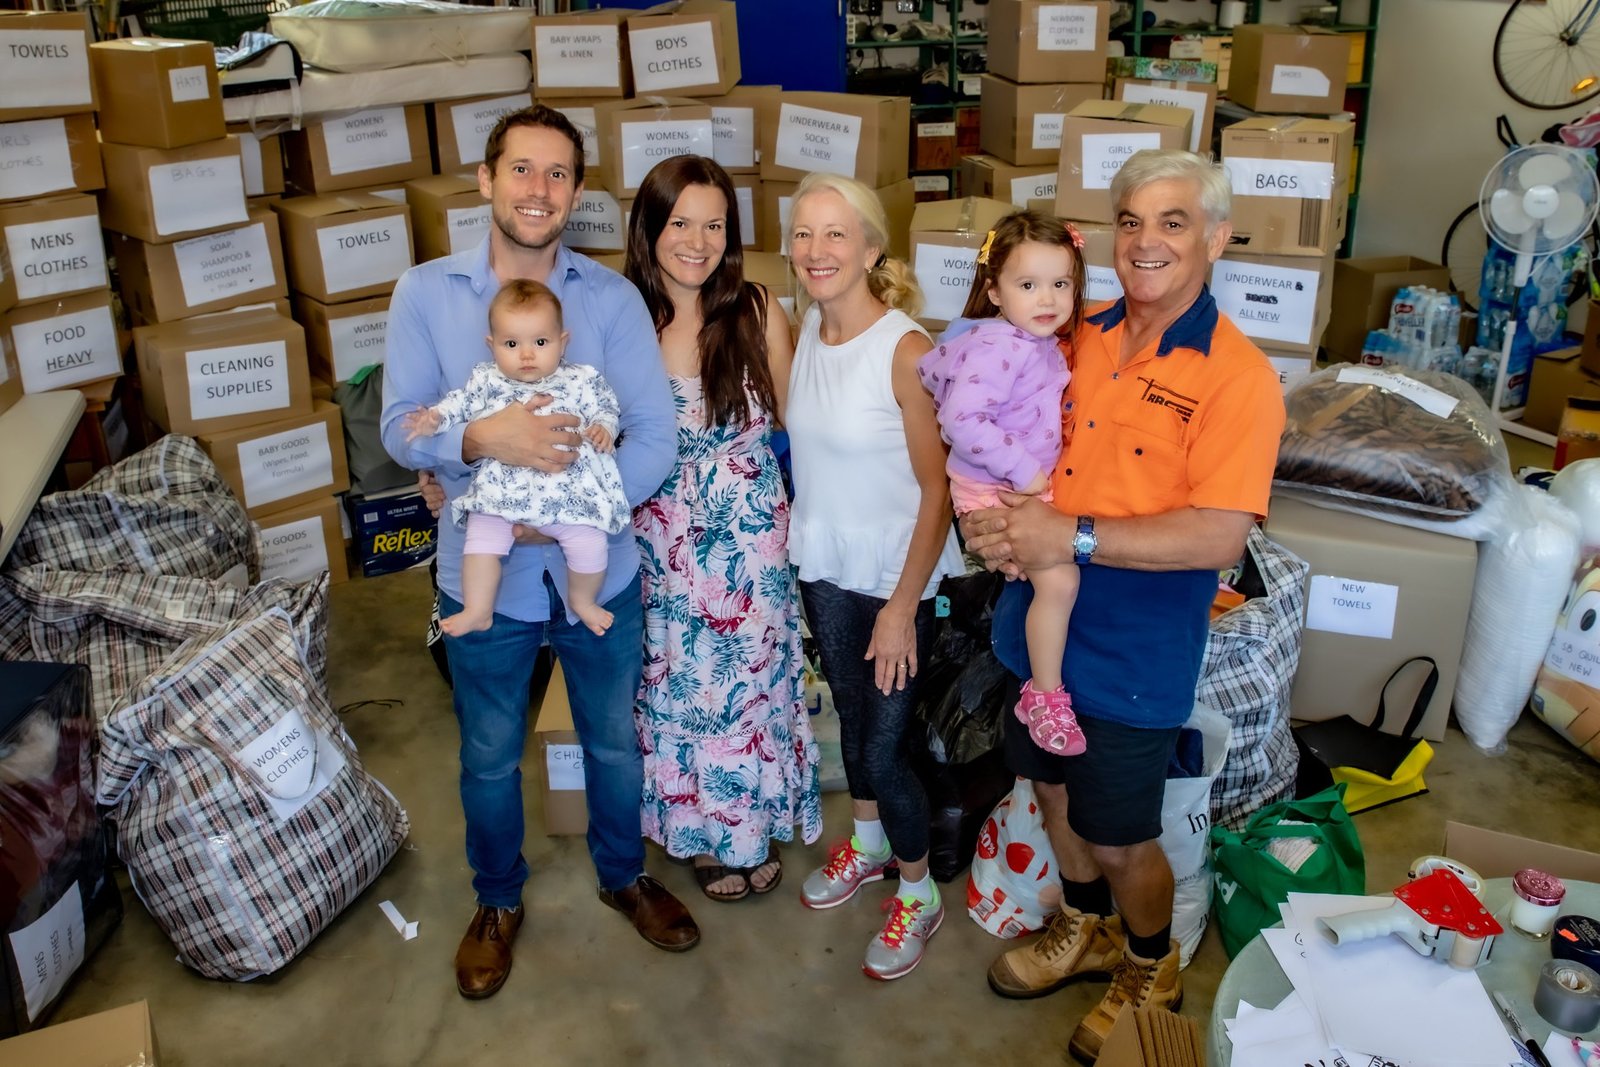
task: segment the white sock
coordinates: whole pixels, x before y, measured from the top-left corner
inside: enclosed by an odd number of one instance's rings
[[[888,851],[888,843],[880,820],[865,821],[857,819],[854,823],[854,834],[860,848],[871,856],[879,856]]]
[[[929,904],[936,904],[939,899],[939,893],[936,885],[933,881],[930,874],[925,874],[923,878],[917,881],[912,881],[902,877],[899,884],[898,895],[903,898],[916,900]]]

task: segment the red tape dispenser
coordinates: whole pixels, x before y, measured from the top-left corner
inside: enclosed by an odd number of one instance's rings
[[[1318,927],[1334,946],[1395,934],[1421,955],[1445,959],[1454,967],[1465,970],[1475,968],[1489,960],[1494,940],[1504,929],[1452,869],[1440,868],[1421,878],[1408,882],[1393,891],[1398,900],[1386,909],[1358,911],[1318,919]]]

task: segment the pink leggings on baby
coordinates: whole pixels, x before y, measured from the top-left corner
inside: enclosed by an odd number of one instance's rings
[[[608,540],[606,534],[597,527],[569,524],[549,524],[535,527],[538,532],[553,539],[561,546],[569,571],[577,573],[598,573],[605,571],[608,558]],[[463,553],[506,556],[513,546],[513,523],[503,517],[480,513],[468,512]]]

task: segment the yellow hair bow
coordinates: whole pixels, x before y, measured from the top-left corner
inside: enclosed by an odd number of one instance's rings
[[[991,247],[994,241],[996,234],[996,230],[990,229],[987,233],[986,239],[980,249],[976,261],[978,265],[988,265]]]

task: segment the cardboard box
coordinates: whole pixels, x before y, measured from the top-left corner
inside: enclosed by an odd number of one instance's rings
[[[1557,429],[1553,469],[1558,470],[1573,462],[1600,457],[1600,399],[1573,397],[1567,400]],[[1574,729],[1557,730],[1579,747],[1587,751],[1587,744],[1593,735],[1576,733]]]
[[[195,438],[252,517],[273,513],[346,490],[349,484],[340,408],[329,402],[315,400],[312,413],[250,427],[201,435]]]
[[[1055,212],[1063,218],[1110,223],[1115,217],[1109,191],[1112,179],[1131,155],[1143,149],[1181,149],[1188,146],[1192,121],[1189,111],[1165,105],[1093,100],[1078,104],[1064,119]]]
[[[277,134],[264,134],[253,131],[247,123],[228,124],[226,132],[237,137],[241,152],[241,162],[247,199],[281,195],[285,189],[285,178],[281,137]]]
[[[288,286],[277,216],[272,211],[253,210],[246,225],[171,243],[152,244],[122,235],[111,234],[111,246],[116,258],[123,299],[128,308],[146,322],[165,322],[287,296]]]
[[[1038,200],[1046,210],[1053,212],[1057,190],[1057,171],[1053,161],[1049,166],[1018,166],[992,156],[980,154],[964,156],[959,163],[962,195],[1007,201],[1018,207],[1026,207]]]
[[[109,291],[104,289],[15,308],[0,318],[0,329],[11,348],[25,394],[78,386],[122,375],[122,344],[113,318]]]
[[[760,219],[763,234],[761,249],[770,252],[777,251],[787,256],[792,200],[798,182],[762,181]],[[889,254],[904,259],[910,259],[909,231],[915,204],[914,183],[908,178],[888,186],[874,190],[885,210],[888,222]]]
[[[403,487],[386,492],[363,496],[349,493],[346,504],[351,526],[353,547],[364,577],[373,577],[428,565],[436,553],[438,520],[433,517],[420,493],[413,487]]]
[[[13,204],[0,204],[0,309],[108,287],[108,276],[104,245],[100,232],[98,208],[93,196],[75,194]]]
[[[1600,854],[1544,842],[1453,821],[1446,821],[1442,853],[1477,872],[1483,878],[1509,878],[1520,870],[1532,867],[1566,880],[1600,882]]]
[[[740,245],[747,250],[757,248],[760,238],[762,221],[762,181],[757,174],[730,175],[734,187],[735,207],[739,221]],[[624,205],[626,222],[631,214],[631,202]]]
[[[607,101],[601,99],[591,100],[539,99],[538,103],[545,104],[560,112],[570,120],[584,139],[585,188],[601,188],[598,171],[601,155],[597,111],[596,106]]]
[[[1419,729],[1429,741],[1442,741],[1455,684],[1477,565],[1477,547],[1475,542],[1273,495],[1265,528],[1266,536],[1310,563],[1303,649],[1291,696],[1292,717],[1315,722],[1345,714],[1368,722],[1378,706],[1380,690],[1397,667],[1416,656],[1432,656],[1440,670],[1440,681]],[[1386,731],[1399,734],[1427,673],[1426,664],[1414,664],[1389,686]]]
[[[223,316],[204,316],[135,329],[134,344],[146,415],[163,430],[193,436],[218,433],[312,413],[309,367],[303,327],[271,310],[258,310]]]
[[[1450,271],[1443,266],[1414,256],[1386,256],[1335,260],[1330,323],[1324,339],[1330,361],[1359,362],[1368,331],[1387,327],[1392,300],[1401,287],[1427,286],[1443,291],[1449,291]]]
[[[795,300],[798,289],[798,282],[786,257],[776,253],[764,251],[746,251],[744,255],[744,276],[746,280],[762,285],[775,295],[792,321],[795,317]]]
[[[761,174],[764,180],[798,182],[814,170],[854,177],[873,187],[885,187],[909,176],[910,99],[842,93],[787,92],[782,95],[777,121],[762,133]]]
[[[1348,211],[1349,165],[1354,143],[1354,123],[1322,119],[1260,116],[1236,123],[1221,131],[1222,155],[1232,188],[1233,245],[1242,245],[1250,252],[1285,255],[1322,255],[1336,250],[1344,235]]]
[[[401,274],[413,265],[413,245],[408,207],[363,192],[328,196],[291,198],[274,205],[280,220],[291,289],[326,304],[389,294]]]
[[[281,578],[297,582],[313,580],[322,572],[328,572],[331,584],[347,581],[349,575],[338,499],[330,495],[311,503],[259,516],[256,521],[262,532],[264,549],[261,565],[262,579]]]
[[[574,97],[622,98],[631,94],[632,84],[624,24],[629,17],[626,11],[598,10],[560,15],[536,15],[532,21],[533,89],[535,97],[542,102]]]
[[[1058,0],[991,0],[987,16],[988,72],[1019,83],[1098,82],[1104,81],[1109,25],[1113,5],[1108,2],[1062,2]]]
[[[1113,82],[1112,99],[1128,102],[1162,104],[1185,109],[1191,113],[1192,123],[1188,149],[1197,153],[1210,153],[1211,147],[1217,89],[1214,83],[1168,79],[1132,78],[1118,78]]]
[[[1101,84],[1019,84],[987,73],[982,80],[980,142],[983,151],[1015,165],[1055,164],[1061,156],[1062,121],[1080,102],[1101,100],[1103,93]]]
[[[442,174],[412,180],[405,184],[407,202],[410,209],[416,260],[421,262],[474,249],[483,240],[492,224],[490,204],[481,194],[477,180],[457,174]]]
[[[283,135],[288,182],[302,191],[320,194],[356,189],[368,186],[400,183],[432,174],[432,159],[425,110],[421,104],[405,106],[378,107],[306,123],[305,128]]]
[[[1582,343],[1581,354],[1582,364],[1585,370],[1593,374],[1600,374],[1600,302],[1591,299],[1588,304]],[[1435,288],[1443,288],[1436,285]]]
[[[1212,267],[1211,288],[1219,310],[1231,317],[1240,330],[1259,344],[1267,344],[1284,353],[1316,353],[1331,312],[1332,255],[1320,258],[1258,255],[1229,249]]]
[[[97,190],[105,185],[99,142],[92,114],[85,113],[59,117],[24,120],[0,124],[0,201],[34,198],[62,192]]]
[[[574,205],[562,237],[562,243],[576,250],[587,252],[622,252],[625,246],[626,228],[622,207],[616,197],[602,189],[585,188],[581,197]]]
[[[1264,24],[1245,24],[1234,29],[1231,70],[1226,90],[1231,100],[1255,112],[1309,115],[1333,115],[1343,110],[1350,51],[1349,42],[1343,34],[1317,27]]]
[[[1140,1007],[1121,1012],[1108,1033],[1096,1062],[1099,1067],[1204,1067],[1207,1061],[1199,1025],[1196,1021],[1163,1008]]]
[[[1218,69],[1216,63],[1193,59],[1152,56],[1120,56],[1107,59],[1106,72],[1108,83],[1121,79],[1131,79],[1191,83],[1216,84]]]
[[[1280,351],[1267,345],[1257,345],[1266,356],[1278,374],[1280,385],[1286,395],[1316,369],[1316,359],[1313,353]]]
[[[16,362],[14,349],[8,333],[0,331],[0,415],[10,409],[23,397],[23,393],[20,370]]]
[[[263,310],[272,310],[287,318],[293,318],[291,306],[287,297],[276,297],[201,314],[193,317],[209,317]],[[128,310],[129,324],[135,328],[160,324],[156,320],[147,319],[125,304],[125,309]]]
[[[707,98],[702,101],[712,108],[713,134],[713,159],[731,175],[758,174],[760,169],[759,147],[764,143],[763,135],[766,128],[777,121],[782,91],[779,86],[739,86],[722,96]]]
[[[388,295],[337,304],[326,304],[296,293],[293,299],[294,317],[304,328],[311,372],[314,378],[333,384],[345,382],[363,367],[383,362],[386,350],[386,334],[390,299]]]
[[[484,162],[484,153],[488,136],[503,115],[529,108],[533,102],[531,92],[525,92],[438,102],[427,105],[427,114],[433,149],[433,167],[437,174],[465,173],[475,177],[479,166]]]
[[[165,1062],[160,1055],[147,1002],[142,1000],[133,1004],[60,1023],[0,1041],[0,1062],[18,1065],[49,1065],[53,1067],[105,1067],[122,1064],[156,1067]]]
[[[1087,297],[1090,307],[1119,299],[1123,294],[1123,288],[1115,270],[1115,232],[1111,224],[1089,223],[1076,224],[1085,241],[1083,252],[1085,261]]]
[[[545,833],[550,836],[581,835],[586,833],[588,820],[584,776],[584,757],[573,722],[564,672],[557,661],[540,703],[536,718],[537,777],[544,818]]]
[[[970,197],[963,199],[916,204],[910,224],[911,264],[924,293],[924,308],[918,321],[940,328],[961,315],[970,295],[978,251],[990,230],[1002,219],[1018,210],[1015,205],[1001,200]]]
[[[1570,398],[1600,399],[1600,379],[1583,368],[1579,349],[1569,348],[1537,355],[1533,360],[1527,398],[1520,422],[1529,427],[1551,434],[1558,433],[1561,419]]]
[[[1231,78],[1233,40],[1232,36],[1202,37],[1201,44],[1201,57],[1203,61],[1214,64],[1217,69],[1216,81],[1219,93],[1228,94]]]
[[[88,15],[82,12],[56,12],[0,10],[0,94],[0,122],[51,117],[96,110],[97,104],[88,56],[91,38]]]
[[[670,98],[653,98],[599,103],[595,108],[601,158],[593,182],[586,178],[586,183],[610,192],[619,199],[632,197],[649,171],[663,159],[681,155],[712,156],[714,140],[711,109],[702,102]]]
[[[98,123],[102,141],[162,148],[175,148],[222,138],[226,132],[214,47],[210,42],[177,40],[155,37],[136,37],[97,42],[90,47],[90,62],[100,101]]]
[[[681,0],[652,7],[626,20],[634,90],[637,95],[668,93],[693,97],[726,95],[741,79],[741,68],[736,8],[732,0]]]
[[[913,132],[911,140],[911,170],[949,169],[954,165],[956,158],[956,136],[957,128],[955,120],[921,121],[913,120]],[[926,191],[920,186],[917,191],[920,193]]]
[[[101,199],[102,227],[156,244],[245,223],[248,218],[238,137],[229,136],[224,139],[171,149],[105,143],[100,146],[108,185]]]

